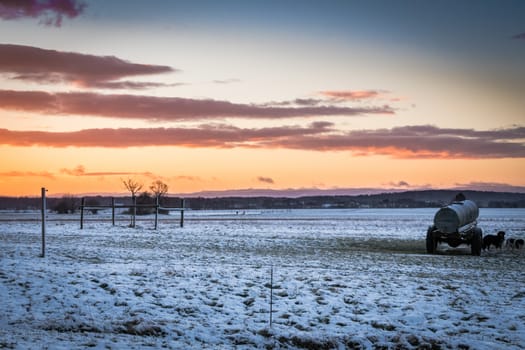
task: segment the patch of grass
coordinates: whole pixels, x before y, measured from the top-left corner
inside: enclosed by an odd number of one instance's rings
[[[234,345],[239,346],[248,346],[252,347],[256,345],[252,340],[246,337],[242,336],[231,336],[229,337],[228,337],[232,342]]]
[[[476,313],[473,314],[468,316],[465,316],[460,319],[463,321],[469,321],[473,319],[474,319],[478,322],[484,322],[488,320],[489,318],[489,317]]]
[[[109,287],[110,286],[106,283],[102,283],[98,286],[101,288],[107,291],[112,295],[116,294],[116,289]]]
[[[225,329],[224,332],[225,334],[230,335],[236,334],[240,332],[242,330],[238,329]]]
[[[0,349],[15,349],[16,347],[16,343],[9,343],[1,341],[0,344]]]
[[[448,284],[444,286],[443,287],[443,288],[448,290],[455,291],[460,288],[457,286],[455,286]]]
[[[266,338],[268,338],[272,336],[273,335],[271,331],[267,328],[264,328],[262,329],[258,331],[257,330],[257,334],[262,336]]]
[[[328,305],[328,303],[324,298],[323,296],[319,296],[315,298],[316,302],[320,305]]]
[[[516,294],[514,296],[513,295],[511,299],[516,299],[525,298],[525,291],[521,291],[523,292],[520,292]]]
[[[146,275],[145,272],[138,270],[133,270],[128,274],[131,276],[133,276],[142,277]]]
[[[354,314],[357,315],[362,315],[366,314],[369,310],[365,308],[355,308],[353,311]]]
[[[414,335],[408,335],[406,338],[407,342],[411,345],[415,347],[419,346],[420,345],[420,341],[418,337]]]
[[[335,349],[339,346],[331,340],[322,341],[318,341],[311,338],[302,338],[297,336],[293,336],[290,340],[290,343],[294,346],[300,349],[317,350],[324,350]],[[289,343],[286,340],[285,343]]]
[[[118,333],[143,336],[162,336],[166,335],[166,332],[162,330],[159,326],[151,324],[146,324],[140,320],[134,319],[136,320],[131,320],[123,323],[121,327],[117,328]]]
[[[330,317],[327,315],[321,317],[321,316],[316,318],[319,323],[326,324],[330,324]]]
[[[244,291],[235,294],[235,295],[245,298],[249,296],[248,290],[242,290]]]
[[[352,305],[357,305],[359,302],[356,300],[352,298],[354,297],[350,296],[345,296],[343,297],[343,301],[345,304]]]
[[[306,332],[311,330],[310,328],[306,327],[301,324],[297,323],[296,322],[293,326],[300,331],[302,331]]]
[[[255,299],[253,298],[248,298],[243,301],[243,304],[247,307],[249,307],[253,305],[255,301]]]
[[[371,324],[371,326],[377,329],[379,329],[389,331],[395,331],[396,329],[397,328],[393,325],[389,324],[380,323],[376,321],[372,321]]]
[[[67,325],[56,322],[52,322],[41,328],[47,331],[56,331],[61,333],[65,333],[69,332],[74,333],[82,333],[86,332],[95,333],[101,333],[104,331],[94,326],[89,325],[85,323],[81,322],[77,324]]]

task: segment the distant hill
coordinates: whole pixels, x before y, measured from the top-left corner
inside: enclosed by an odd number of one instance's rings
[[[458,192],[457,190],[426,190],[422,191],[413,191],[359,195],[328,196],[324,195],[320,196],[286,197],[240,197],[190,198],[186,199],[187,206],[193,209],[283,209],[306,208],[361,208],[365,207],[376,208],[407,208],[440,207],[450,203]],[[462,191],[466,198],[475,201],[479,207],[508,208],[525,208],[525,193],[520,193],[473,191]]]
[[[403,208],[440,207],[451,202],[458,190],[422,190],[420,191],[412,191],[351,195],[323,195],[292,197],[259,196],[195,197],[186,198],[185,203],[186,207],[194,210],[205,209],[229,210],[256,209],[341,208]],[[461,191],[467,198],[476,202],[479,207],[504,208],[525,208],[525,193],[477,191]],[[0,210],[27,210],[40,208],[40,198],[30,197],[0,197]],[[86,196],[87,200],[103,205],[109,205],[111,201],[111,196]],[[180,205],[181,197],[166,197],[164,205],[176,207]],[[47,207],[52,210],[64,198],[47,198]],[[129,196],[116,197],[116,202],[129,204],[131,202]],[[68,197],[69,202],[73,201],[77,207],[81,203],[78,198]]]

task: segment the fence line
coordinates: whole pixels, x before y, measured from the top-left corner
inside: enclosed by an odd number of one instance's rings
[[[136,208],[155,208],[155,214],[154,229],[156,230],[158,226],[158,218],[159,210],[172,211],[180,211],[180,227],[184,227],[184,222],[185,200],[181,198],[181,203],[180,207],[164,207],[159,204],[158,196],[156,199],[156,204],[136,204],[136,197],[133,198],[133,204],[128,205],[124,204],[115,204],[115,200],[112,196],[112,205],[85,205],[85,197],[81,198],[80,213],[80,229],[83,229],[84,215],[84,210],[93,210],[111,208],[112,210],[112,225],[115,226],[115,209],[126,208],[133,209],[131,216],[131,222],[130,226],[135,227]]]

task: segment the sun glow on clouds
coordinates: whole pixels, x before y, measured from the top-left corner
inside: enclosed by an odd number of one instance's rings
[[[523,110],[514,98],[516,94],[493,93],[505,85],[504,78],[492,86],[463,68],[464,64],[449,64],[412,49],[406,51],[389,44],[382,49],[383,38],[371,45],[369,37],[344,36],[346,41],[335,39],[316,41],[325,36],[310,30],[309,37],[282,32],[288,38],[296,37],[295,43],[273,37],[278,31],[246,31],[241,35],[230,29],[227,33],[218,28],[214,37],[190,25],[184,29],[185,37],[171,27],[161,36],[152,25],[142,32],[134,28],[136,45],[104,46],[91,42],[83,47],[76,38],[69,45],[83,49],[53,49],[21,40],[25,45],[17,43],[16,34],[0,45],[0,110],[2,123],[0,129],[0,193],[12,193],[48,180],[62,192],[119,191],[121,176],[139,177],[146,182],[159,177],[169,182],[173,191],[186,192],[210,189],[245,188],[258,185],[273,188],[314,187],[321,183],[328,188],[390,186],[410,189],[429,184],[436,187],[465,183],[489,184],[507,182],[521,186],[525,151],[525,131],[515,111]],[[98,3],[67,0],[60,2],[42,1],[0,2],[0,27],[18,21],[30,21],[68,48],[67,30],[79,34],[72,24],[93,25]],[[523,44],[521,28],[511,35],[512,44]],[[107,40],[121,38],[123,32],[107,30]],[[469,172],[433,171],[429,169],[456,169],[468,166]],[[106,54],[88,54],[93,48]],[[63,19],[67,19],[68,28],[60,27]],[[488,96],[498,103],[488,104]]]
[[[243,148],[294,149],[310,151],[348,151],[360,156],[375,155],[389,155],[395,158],[409,158],[416,159],[433,158],[454,159],[525,158],[525,128],[521,127],[500,130],[482,131],[459,129],[443,129],[427,125],[375,130],[358,130],[341,133],[334,128],[334,124],[327,122],[315,122],[306,127],[291,126],[255,129],[240,128],[222,124],[205,124],[192,128],[153,128],[88,129],[70,132],[16,131],[0,129],[0,144],[16,146],[126,148],[133,147],[172,146],[190,148],[216,148],[220,149]]]

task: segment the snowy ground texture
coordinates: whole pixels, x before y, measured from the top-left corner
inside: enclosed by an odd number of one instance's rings
[[[41,258],[40,224],[35,214],[0,213],[0,348],[15,349],[146,349],[150,348],[275,349],[524,349],[525,342],[525,252],[521,250],[491,250],[478,257],[469,256],[468,249],[441,248],[441,255],[426,255],[424,237],[436,211],[431,209],[359,210],[239,212],[187,212],[185,228],[179,228],[176,216],[162,217],[155,232],[152,217],[141,218],[133,230],[122,219],[114,227],[104,214],[91,215],[81,231],[76,216],[48,216],[46,258]],[[525,238],[525,210],[481,209],[479,224],[487,235],[504,229],[508,236]],[[270,327],[270,306],[273,310]]]

